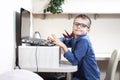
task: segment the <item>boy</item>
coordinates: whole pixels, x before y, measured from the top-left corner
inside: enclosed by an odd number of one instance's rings
[[[63,49],[64,53],[64,57],[73,65],[77,65],[78,66],[78,70],[74,73],[73,74],[72,80],[100,80],[100,72],[98,67],[97,64],[95,57],[94,51],[93,49],[90,41],[88,35],[87,35],[90,30],[91,23],[91,19],[86,15],[85,14],[81,14],[77,16],[76,16],[73,23],[73,29],[74,37],[72,38],[60,38],[60,40],[53,34],[52,33],[52,37],[48,37],[48,40],[53,43],[59,46]],[[72,51],[69,51],[68,47],[71,47]]]

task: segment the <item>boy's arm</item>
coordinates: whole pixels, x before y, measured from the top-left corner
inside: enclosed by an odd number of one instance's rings
[[[63,43],[64,41],[63,42],[61,41],[65,38],[62,39],[61,37],[61,40],[57,38],[54,34],[52,34],[52,38],[49,38],[51,42],[59,46],[63,49],[63,50],[65,54],[68,50],[67,46]]]

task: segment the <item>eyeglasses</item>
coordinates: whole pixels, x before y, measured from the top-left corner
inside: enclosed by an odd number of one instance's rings
[[[85,28],[85,27],[89,28],[89,26],[83,23],[74,22],[73,25],[74,26],[78,27],[79,28]]]

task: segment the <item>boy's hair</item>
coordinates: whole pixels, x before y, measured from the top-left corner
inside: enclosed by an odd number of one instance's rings
[[[89,21],[88,24],[89,28],[91,25],[91,21],[90,17],[84,14],[80,14],[76,16],[75,19],[80,18],[85,19]]]

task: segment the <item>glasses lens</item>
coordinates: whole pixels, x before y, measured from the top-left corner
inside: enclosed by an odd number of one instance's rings
[[[82,23],[73,23],[73,25],[80,28],[81,26],[83,28],[88,27],[86,24]]]

